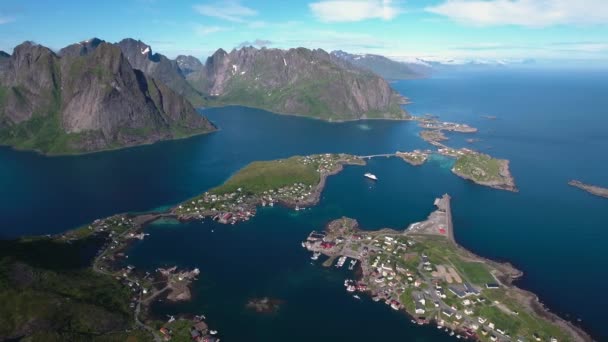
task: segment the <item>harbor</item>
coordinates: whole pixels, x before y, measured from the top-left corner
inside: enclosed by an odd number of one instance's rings
[[[303,243],[304,247],[319,259],[319,254],[332,261],[323,265],[333,264],[337,268],[341,268],[347,263],[359,266],[357,280],[345,279],[344,284],[347,293],[364,292],[375,302],[382,302],[394,310],[406,312],[416,324],[433,324],[450,335],[460,339],[469,339],[485,341],[529,341],[533,340],[554,341],[589,341],[590,337],[572,325],[546,312],[539,312],[528,293],[514,286],[511,282],[521,276],[521,272],[510,266],[479,257],[457,245],[454,239],[450,196],[446,194],[433,202],[437,209],[428,216],[427,220],[411,224],[403,231],[384,229],[373,231],[361,230],[355,220],[347,218],[338,219],[329,223],[324,233],[312,232]]]

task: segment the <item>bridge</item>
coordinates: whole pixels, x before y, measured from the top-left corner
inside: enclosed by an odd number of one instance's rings
[[[396,156],[396,153],[393,153],[389,154],[378,154],[363,156],[358,156],[359,158],[364,159],[370,159],[380,157],[387,157],[387,158]]]

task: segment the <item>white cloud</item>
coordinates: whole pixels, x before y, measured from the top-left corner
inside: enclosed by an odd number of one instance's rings
[[[15,21],[16,20],[12,17],[0,15],[0,25],[10,23]]]
[[[228,30],[228,28],[219,26],[214,26],[196,25],[194,30],[197,35],[200,36],[207,36],[207,35]]]
[[[515,25],[531,27],[541,27],[564,24],[608,24],[608,1],[604,0],[492,0],[488,1],[478,0],[449,0],[436,6],[427,7],[426,11],[447,17],[461,23],[480,26],[505,25]]]
[[[315,17],[321,21],[328,22],[351,22],[372,19],[392,20],[403,10],[391,0],[324,0],[309,4],[309,7]]]
[[[234,22],[244,22],[247,17],[252,17],[258,14],[256,10],[250,8],[242,5],[237,1],[226,1],[224,2],[218,2],[211,4],[195,5],[194,8],[198,13],[205,16],[214,17]]]

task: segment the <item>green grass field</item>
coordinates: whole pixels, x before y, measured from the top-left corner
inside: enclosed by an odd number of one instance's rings
[[[258,194],[271,189],[276,189],[296,183],[302,183],[306,185],[315,185],[319,183],[320,177],[314,164],[310,164],[306,165],[300,161],[301,157],[291,157],[291,158],[272,161],[253,162],[235,174],[222,185],[211,190],[211,193],[220,194],[235,192],[238,188],[242,188],[242,191],[247,193]]]
[[[458,158],[454,165],[454,169],[460,173],[469,176],[477,181],[501,181],[500,170],[500,161],[487,155],[481,154],[467,154]]]
[[[492,283],[496,282],[495,278],[489,273],[487,266],[482,263],[476,262],[465,262],[460,260],[454,259],[456,260],[451,260],[461,274],[469,281],[473,284],[476,284],[482,286],[487,283]]]

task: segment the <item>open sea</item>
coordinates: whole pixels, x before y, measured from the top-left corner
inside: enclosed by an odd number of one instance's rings
[[[434,114],[447,121],[463,122],[480,129],[475,135],[451,133],[446,145],[470,147],[510,161],[519,194],[490,189],[470,183],[451,174],[451,160],[438,157],[417,168],[395,158],[373,159],[366,167],[352,166],[329,179],[319,206],[298,212],[278,207],[261,209],[252,221],[228,227],[208,221],[183,224],[152,224],[148,230],[151,235],[128,250],[129,262],[144,270],[172,264],[202,269],[200,278],[193,286],[194,300],[177,306],[159,302],[154,308],[158,315],[185,312],[206,315],[212,327],[217,328],[225,341],[326,341],[368,339],[383,341],[456,341],[433,327],[421,327],[411,324],[406,316],[364,296],[358,301],[344,290],[343,280],[354,276],[347,270],[326,269],[312,262],[300,243],[312,229],[321,229],[328,221],[343,216],[355,217],[365,229],[400,228],[425,218],[433,209],[433,199],[445,193],[451,194],[456,238],[460,244],[480,255],[513,264],[526,273],[517,285],[536,293],[551,310],[584,327],[596,340],[608,340],[608,330],[603,317],[608,305],[608,295],[604,293],[604,273],[608,263],[608,200],[566,185],[571,178],[608,188],[608,72],[503,71],[445,74],[428,79],[393,82],[393,87],[414,102],[406,107],[413,115]],[[80,156],[50,157],[0,147],[0,238],[61,232],[115,213],[151,210],[176,204],[223,182],[233,173],[251,161],[274,159],[299,154],[342,152],[363,155],[429,147],[417,136],[419,129],[414,122],[376,121],[329,123],[305,118],[275,115],[261,110],[239,107],[226,107],[202,111],[221,129],[213,134],[129,149]],[[275,314],[254,314],[244,307],[250,298],[266,296],[284,301]],[[361,176],[369,170],[380,178],[375,184]],[[472,144],[465,141],[469,138],[480,139]]]

